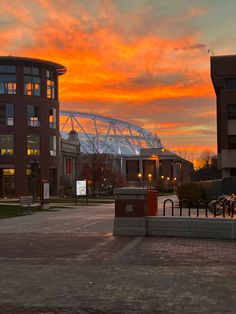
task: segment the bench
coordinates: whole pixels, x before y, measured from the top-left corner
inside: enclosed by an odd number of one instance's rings
[[[38,202],[34,202],[34,199],[32,195],[30,196],[24,196],[20,197],[20,206],[21,214],[22,214],[24,209],[27,209],[29,213],[30,211],[31,213],[31,209],[34,208],[40,208],[41,206],[42,205]]]

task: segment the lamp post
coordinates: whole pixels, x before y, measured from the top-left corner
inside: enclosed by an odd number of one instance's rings
[[[32,191],[34,201],[36,198],[36,196],[37,192],[36,194],[37,180],[38,176],[39,162],[37,159],[32,159],[34,160],[30,161],[31,172],[32,182]]]
[[[139,172],[137,176],[138,178],[139,187],[141,187],[141,185],[142,173]]]
[[[148,175],[149,184],[149,188],[151,188],[152,174],[150,172]]]

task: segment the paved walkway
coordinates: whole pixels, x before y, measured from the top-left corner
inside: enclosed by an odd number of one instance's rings
[[[114,210],[114,204],[107,204],[98,206],[80,206],[76,208],[62,209],[9,219],[0,220],[0,314],[36,314],[115,313],[163,313],[167,314],[204,313],[236,313],[236,242],[223,240],[147,237],[112,237],[112,230]]]

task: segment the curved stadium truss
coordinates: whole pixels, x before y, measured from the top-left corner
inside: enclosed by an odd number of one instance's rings
[[[63,138],[68,138],[68,133],[72,130],[77,130],[81,146],[81,151],[89,153],[96,152],[118,155],[139,155],[141,148],[161,148],[162,146],[160,138],[152,134],[152,133],[145,129],[130,123],[121,120],[105,117],[98,115],[80,112],[64,111],[60,111],[60,131]]]

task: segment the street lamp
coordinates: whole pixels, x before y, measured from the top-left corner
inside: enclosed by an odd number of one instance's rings
[[[150,173],[149,172],[148,177],[150,188],[151,188],[152,174]]]
[[[39,165],[39,161],[36,159],[32,159],[34,160],[30,161],[31,172],[32,182],[32,190],[33,198],[35,201],[36,197],[36,190],[38,174]]]
[[[137,177],[138,177],[139,186],[141,186],[142,173],[138,173]]]

